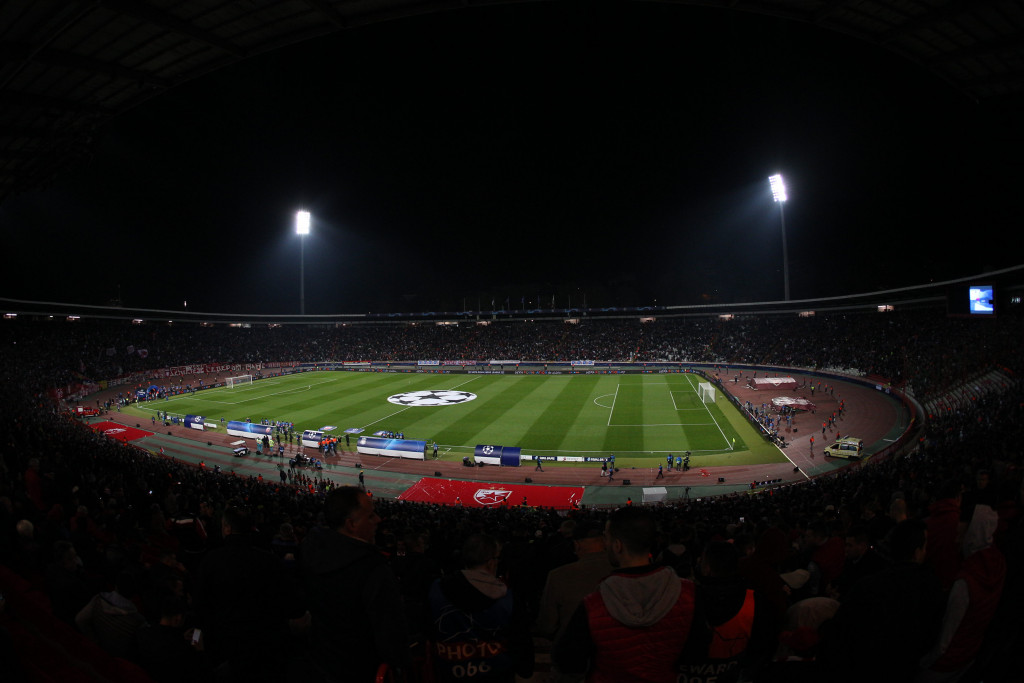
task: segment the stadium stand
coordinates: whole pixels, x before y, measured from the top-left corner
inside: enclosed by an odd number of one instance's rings
[[[0,585],[4,595],[0,634],[27,681],[142,681],[159,679],[160,672],[105,652],[76,629],[73,618],[55,616],[54,603],[109,592],[120,573],[131,572],[138,590],[130,598],[151,624],[157,623],[163,597],[190,598],[203,590],[200,567],[205,556],[224,545],[219,518],[227,507],[244,507],[254,521],[254,542],[272,552],[274,536],[287,523],[299,546],[310,530],[323,525],[323,491],[201,469],[102,438],[71,417],[49,390],[89,378],[144,377],[147,370],[198,361],[249,362],[288,359],[305,361],[422,358],[566,360],[576,358],[725,362],[846,370],[883,378],[915,395],[930,415],[919,441],[906,450],[863,467],[772,490],[771,495],[733,496],[649,507],[660,529],[652,555],[671,565],[679,575],[709,586],[701,564],[702,551],[714,541],[730,541],[740,550],[739,569],[757,595],[757,608],[766,618],[742,656],[739,680],[826,680],[830,659],[814,655],[834,650],[827,617],[806,618],[807,606],[843,600],[828,577],[842,577],[842,559],[824,557],[819,540],[840,539],[862,527],[888,567],[897,562],[894,530],[905,520],[934,521],[946,483],[955,483],[957,513],[965,529],[977,504],[999,515],[992,542],[1007,564],[998,604],[986,620],[971,622],[979,643],[959,681],[1021,680],[1013,645],[1024,638],[1021,621],[1024,533],[1019,427],[1024,411],[1019,352],[1021,317],[1013,312],[981,326],[925,310],[886,314],[836,313],[806,318],[762,316],[732,319],[599,320],[570,326],[560,322],[521,322],[483,326],[292,326],[285,329],[139,325],[111,320],[54,322],[19,319],[0,323],[0,357],[5,389],[0,398],[5,428],[0,445]],[[496,572],[535,615],[549,571],[574,559],[559,528],[565,520],[602,526],[609,511],[585,508],[565,511],[528,507],[482,509],[376,499],[376,545],[408,580],[405,539],[416,538],[424,562],[444,576],[459,571],[462,542],[476,532],[496,536],[503,546]],[[320,655],[307,650],[308,623],[297,619],[282,647],[295,674],[304,674]],[[56,580],[54,551],[59,541],[71,541],[81,561],[72,573],[76,592]],[[413,650],[414,670],[381,674],[401,680],[427,680],[428,652]],[[407,601],[425,605],[429,584],[403,581]],[[281,557],[282,573],[301,587],[301,573],[293,553]],[[431,631],[422,610],[410,613],[412,635]],[[543,657],[551,643],[540,643],[535,681],[549,680]],[[181,638],[203,623],[191,612],[177,628]],[[202,659],[200,680],[211,680],[219,661]],[[868,639],[858,654],[873,663]],[[800,583],[801,571],[822,580]]]

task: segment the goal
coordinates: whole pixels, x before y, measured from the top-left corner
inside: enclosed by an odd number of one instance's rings
[[[698,384],[698,396],[703,403],[715,403],[716,399],[716,391],[713,385],[707,382],[702,382]]]
[[[241,375],[243,376],[231,377],[226,378],[226,386],[229,388],[233,388],[242,385],[251,385],[253,379],[251,375]]]

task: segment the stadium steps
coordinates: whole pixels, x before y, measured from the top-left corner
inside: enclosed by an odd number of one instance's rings
[[[1002,369],[995,369],[990,371],[949,389],[940,395],[926,402],[925,407],[928,415],[940,415],[966,408],[982,397],[995,393],[1003,393],[1012,386],[1013,381]]]

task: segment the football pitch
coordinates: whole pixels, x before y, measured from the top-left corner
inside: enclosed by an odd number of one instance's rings
[[[701,402],[696,388],[702,378],[696,374],[634,375],[487,375],[333,372],[312,372],[260,380],[231,388],[216,388],[137,405],[128,410],[147,417],[160,410],[175,416],[202,415],[208,423],[237,420],[280,420],[294,423],[296,430],[335,426],[334,434],[340,437],[347,429],[359,429],[367,436],[379,431],[402,432],[406,438],[437,442],[441,457],[458,459],[471,454],[477,444],[520,446],[524,455],[602,457],[615,453],[617,464],[655,465],[669,454],[692,453],[691,466],[735,465],[785,461],[785,457],[754,430],[719,390],[715,404]]]

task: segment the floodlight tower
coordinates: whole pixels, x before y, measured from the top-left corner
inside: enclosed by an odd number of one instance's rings
[[[310,233],[311,217],[310,213],[304,210],[300,210],[296,213],[295,224],[296,233],[300,238],[300,315],[305,315],[304,284],[304,244],[305,236]]]
[[[779,205],[782,242],[783,256],[784,298],[786,301],[790,300],[789,272],[784,213],[784,204],[788,198],[784,181],[781,174],[775,174],[769,177],[770,184],[774,200]]]

